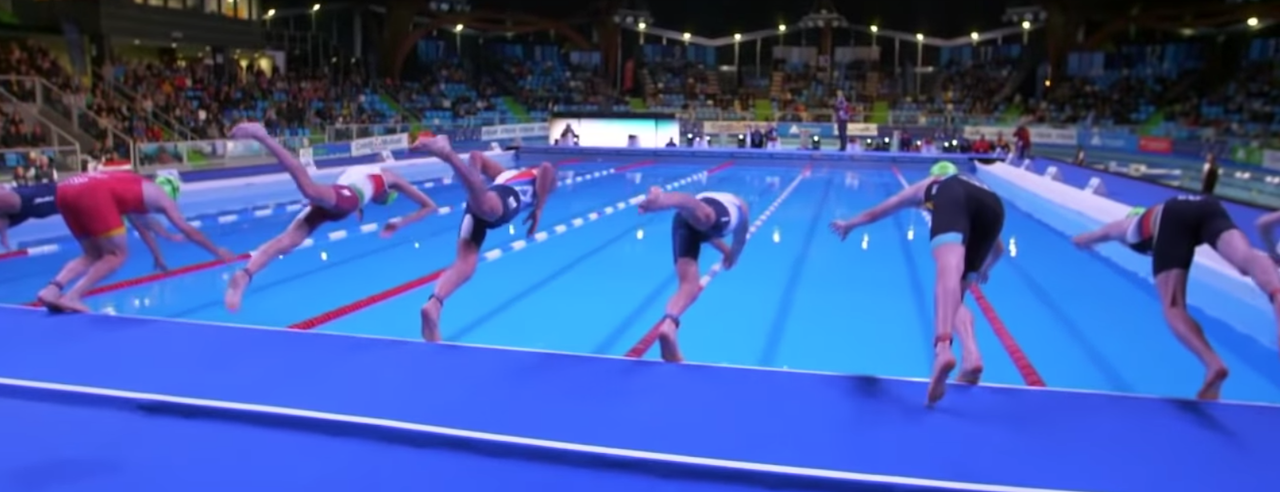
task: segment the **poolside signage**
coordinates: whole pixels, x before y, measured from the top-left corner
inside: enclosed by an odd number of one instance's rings
[[[1066,128],[1042,127],[1029,127],[1032,144],[1065,145],[1076,146],[1079,138],[1076,129]],[[974,140],[983,137],[994,141],[998,136],[1002,136],[1006,139],[1011,139],[1017,127],[1011,126],[965,126],[963,135],[965,139]]]
[[[480,140],[495,140],[530,137],[537,137],[544,138],[549,135],[549,124],[545,122],[533,123],[502,125],[486,126],[481,129],[480,136]]]
[[[398,150],[403,150],[409,148],[408,139],[408,134],[401,133],[393,135],[387,135],[358,139],[351,143],[351,155],[356,157],[368,155],[377,154],[385,150],[391,151]]]

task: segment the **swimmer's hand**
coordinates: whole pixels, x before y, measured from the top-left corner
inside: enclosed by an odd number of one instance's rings
[[[161,272],[168,272],[169,268],[165,262],[162,259],[156,258],[154,262],[154,270]]]
[[[653,186],[648,191],[644,200],[637,205],[637,206],[641,214],[657,210],[659,206],[659,202],[663,193],[662,187],[657,186]]]
[[[224,248],[218,248],[216,255],[220,260],[227,261],[231,261],[236,259],[237,255],[228,250]]]
[[[1072,238],[1073,245],[1074,243],[1077,248],[1083,249],[1087,249],[1091,247],[1094,243],[1091,234],[1087,233],[1083,234],[1077,235]]]
[[[848,235],[856,226],[853,222],[837,220],[831,222],[829,226],[830,230],[839,237],[841,241],[844,241]]]
[[[390,237],[396,232],[400,229],[400,224],[399,220],[394,222],[389,222],[384,225],[380,234],[380,237],[385,239]]]
[[[727,271],[731,269],[735,266],[738,259],[738,255],[731,252],[730,254],[726,254],[722,259],[721,265],[723,270]]]
[[[536,233],[540,220],[541,208],[539,207],[530,212],[525,218],[524,223],[529,225],[526,233],[527,237],[531,237]]]
[[[241,123],[232,128],[228,135],[234,139],[251,139],[256,140],[270,138],[270,135],[262,124],[253,122]]]

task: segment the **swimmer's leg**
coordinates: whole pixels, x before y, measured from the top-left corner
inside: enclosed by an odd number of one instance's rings
[[[934,345],[935,355],[927,398],[927,405],[933,405],[945,395],[946,381],[956,365],[956,360],[952,350],[952,331],[956,323],[957,314],[962,306],[962,293],[965,252],[965,245],[961,242],[935,242],[933,253],[936,265],[935,292],[935,336]]]
[[[675,209],[696,230],[706,230],[715,225],[715,211],[709,206],[690,194],[679,192],[663,191],[658,187],[652,187],[644,202],[640,205],[645,212],[652,212],[670,209]]]
[[[235,272],[229,282],[224,297],[224,303],[227,309],[233,311],[238,311],[242,303],[244,293],[253,277],[275,259],[294,250],[314,232],[314,228],[307,218],[309,211],[295,219],[284,232],[260,246],[244,268]]]
[[[473,151],[469,153],[469,164],[490,180],[496,180],[502,173],[506,171],[506,168],[480,151]]]
[[[471,278],[477,266],[479,257],[479,246],[467,238],[461,238],[457,245],[457,255],[455,261],[442,275],[436,283],[433,293],[420,309],[421,327],[421,333],[424,340],[430,342],[438,342],[442,339],[439,330],[439,320],[445,299],[447,299]]]
[[[101,253],[92,242],[81,240],[82,254],[66,263],[63,268],[52,281],[40,290],[37,295],[37,300],[51,310],[57,312],[65,311],[56,304],[66,285],[83,275],[97,259],[101,258]]]
[[[692,258],[678,258],[675,266],[679,284],[676,292],[669,300],[666,307],[666,314],[659,324],[658,330],[660,347],[663,360],[667,362],[680,362],[684,360],[678,346],[677,333],[679,327],[678,320],[697,298],[701,292],[700,275],[698,261]]]
[[[84,293],[118,270],[127,258],[127,239],[125,234],[118,234],[113,236],[81,240],[85,255],[94,258],[81,278],[73,287],[67,290],[51,306],[67,311],[86,312],[91,310],[81,301]],[[67,268],[73,267],[69,263]]]
[[[414,145],[415,149],[423,150],[440,159],[450,166],[468,194],[467,206],[469,212],[484,220],[494,220],[503,213],[502,204],[498,195],[489,190],[490,181],[481,170],[486,164],[482,161],[475,160],[474,155],[471,162],[465,162],[452,148],[447,137],[437,136],[432,138],[421,140]]]
[[[1254,283],[1271,298],[1273,311],[1279,324],[1280,322],[1280,305],[1276,298],[1280,293],[1280,274],[1267,254],[1252,247],[1247,237],[1238,229],[1232,229],[1221,233],[1213,246],[1225,259],[1240,271],[1251,277]]]
[[[1163,271],[1156,275],[1155,281],[1163,309],[1163,314],[1178,340],[1198,358],[1206,368],[1206,375],[1201,387],[1196,397],[1203,400],[1215,400],[1219,398],[1221,386],[1229,374],[1228,369],[1208,341],[1200,325],[1190,316],[1186,306],[1186,289],[1189,270],[1178,268]]]
[[[975,319],[970,309],[962,302],[956,314],[955,323],[955,332],[960,340],[961,348],[961,372],[955,377],[956,381],[969,384],[979,384],[984,367],[980,350],[977,343],[974,327]]]
[[[290,176],[303,197],[313,205],[328,209],[333,207],[338,199],[332,186],[318,183],[312,178],[304,165],[290,152],[272,138],[256,140],[274,156]]]

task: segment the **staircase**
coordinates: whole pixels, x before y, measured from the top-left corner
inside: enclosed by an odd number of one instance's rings
[[[21,100],[7,92],[0,91],[0,100],[15,103],[15,107],[26,117],[43,122],[51,127],[55,133],[63,135],[73,141],[84,152],[91,150],[98,141],[98,137],[108,138],[117,143],[126,144],[130,149],[134,149],[134,141],[123,133],[113,128],[105,121],[82,108],[68,106],[65,101],[74,100],[43,79],[31,77],[2,76],[0,80],[12,81],[17,84],[30,84],[34,89],[34,97],[29,100]]]
[[[771,73],[770,91],[769,93],[772,98],[782,99],[785,91],[785,73],[780,71],[775,71]]]

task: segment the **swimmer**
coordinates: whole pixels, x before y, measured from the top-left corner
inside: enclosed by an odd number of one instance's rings
[[[40,219],[59,214],[56,202],[57,183],[41,183],[32,185],[16,187],[12,189],[0,187],[0,251],[7,251],[12,249],[8,239],[8,229],[15,227],[31,219]]]
[[[962,369],[956,381],[977,385],[984,368],[974,332],[974,316],[963,303],[964,292],[974,283],[985,284],[990,272],[1005,251],[1000,238],[1005,216],[1002,200],[984,184],[972,177],[961,174],[955,165],[941,160],[930,169],[930,176],[912,185],[875,207],[845,221],[836,220],[829,226],[843,241],[854,228],[875,222],[902,208],[922,206],[932,212],[930,237],[935,261],[935,354],[927,396],[927,405],[933,405],[945,395],[947,379],[957,364],[952,349],[953,328],[960,336]]]
[[[1277,245],[1277,239],[1275,234],[1275,230],[1280,223],[1280,211],[1276,211],[1265,214],[1254,223],[1263,242],[1264,250],[1274,261],[1280,264],[1280,249]]]
[[[158,225],[152,224],[146,214],[161,213],[185,237],[221,259],[230,260],[235,256],[227,250],[218,248],[201,233],[186,222],[176,203],[176,188],[162,188],[152,181],[131,172],[103,172],[77,175],[57,184],[55,202],[66,224],[81,245],[82,255],[68,262],[57,276],[37,294],[37,299],[52,312],[88,312],[89,308],[81,300],[84,293],[119,268],[128,257],[125,221],[132,223],[154,256],[157,266],[164,266],[153,234]],[[77,277],[81,278],[72,288],[64,291],[66,284]]]
[[[514,220],[521,211],[528,210],[524,223],[528,224],[527,237],[536,233],[543,207],[556,186],[556,169],[549,163],[543,163],[535,167],[521,170],[508,170],[479,151],[471,152],[466,162],[452,150],[448,138],[443,136],[418,139],[413,146],[414,150],[426,152],[450,165],[466,190],[468,198],[456,248],[456,258],[436,283],[434,291],[420,309],[422,338],[429,342],[440,342],[439,320],[444,303],[453,293],[471,278],[478,263],[480,250],[489,230],[499,228]]]
[[[1072,241],[1082,249],[1107,241],[1120,242],[1134,251],[1151,257],[1153,274],[1164,316],[1178,340],[1192,352],[1206,368],[1206,374],[1196,398],[1204,400],[1219,399],[1222,385],[1229,375],[1228,369],[1207,340],[1200,325],[1188,313],[1186,299],[1188,276],[1198,245],[1208,244],[1238,271],[1251,277],[1254,283],[1271,299],[1274,311],[1280,319],[1280,309],[1275,302],[1280,290],[1280,273],[1265,253],[1253,248],[1242,231],[1238,229],[1219,201],[1211,196],[1186,195],[1176,197],[1150,208],[1135,208],[1124,218],[1107,224],[1096,230],[1075,236]]]
[[[364,206],[370,202],[387,206],[401,193],[420,206],[414,213],[387,222],[382,228],[381,236],[387,238],[406,225],[419,221],[438,208],[430,198],[401,176],[388,169],[373,165],[353,166],[344,170],[333,185],[317,183],[298,159],[269,135],[260,123],[241,123],[231,130],[230,137],[236,139],[248,139],[256,141],[275,157],[290,175],[300,192],[310,203],[282,233],[259,247],[246,266],[235,273],[229,282],[224,298],[226,309],[233,311],[240,309],[244,293],[254,276],[276,258],[297,248],[324,223],[342,221],[354,213],[362,221]]]
[[[702,244],[709,243],[723,255],[721,262],[722,269],[729,270],[736,264],[747,241],[750,218],[746,202],[734,194],[719,192],[705,192],[694,195],[678,192],[667,192],[656,186],[650,189],[646,197],[638,206],[641,214],[671,209],[677,210],[672,223],[673,253],[679,288],[667,303],[665,314],[658,328],[660,348],[663,360],[669,362],[682,362],[683,358],[677,343],[677,334],[680,324],[680,318],[696,299],[702,290],[698,260]],[[725,244],[725,236],[732,236],[732,244]]]

